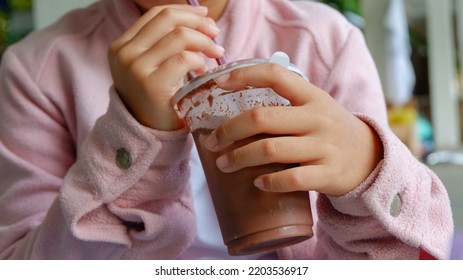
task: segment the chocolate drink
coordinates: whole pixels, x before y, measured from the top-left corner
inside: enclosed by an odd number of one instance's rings
[[[207,129],[197,129],[193,134],[209,187],[210,192],[221,230],[223,239],[228,248],[229,254],[234,255],[250,254],[280,248],[298,243],[311,237],[313,233],[308,192],[274,193],[262,191],[253,185],[254,179],[260,175],[279,171],[294,166],[278,163],[246,168],[232,173],[224,173],[219,170],[216,164],[216,159],[221,154],[211,152],[204,147],[203,142],[213,130]],[[272,137],[269,135],[258,135],[235,144],[229,149],[232,149],[263,138]]]
[[[172,102],[176,107],[180,117],[185,119],[193,135],[207,181],[224,242],[230,255],[239,255],[250,254],[292,245],[312,237],[312,219],[308,192],[300,192],[281,193],[260,191],[252,182],[260,175],[279,171],[295,166],[278,163],[246,168],[232,173],[223,173],[216,165],[216,159],[221,154],[211,152],[204,147],[203,143],[213,130],[229,119],[233,118],[245,111],[258,107],[281,106],[290,106],[289,101],[283,98],[268,88],[252,88],[248,87],[237,91],[227,91],[217,87],[213,79],[221,75],[242,67],[270,62],[263,59],[249,59],[230,63],[216,68],[186,83],[175,95]],[[253,141],[268,137],[276,137],[271,135],[261,134],[235,143],[230,149],[236,148]],[[291,70],[297,73],[296,68],[293,64]]]

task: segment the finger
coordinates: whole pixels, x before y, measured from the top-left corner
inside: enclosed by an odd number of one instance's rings
[[[325,94],[322,90],[314,86],[308,81],[297,74],[275,63],[266,63],[262,64],[241,68],[219,77],[215,80],[219,87],[232,90],[236,90],[251,86],[251,87],[266,88],[272,88],[276,93],[290,101],[292,105],[301,105],[307,103],[312,100],[311,96],[315,94]]]
[[[224,48],[218,45],[209,37],[198,31],[181,26],[176,28],[167,35],[158,41],[154,46],[150,48],[148,55],[150,55],[150,52],[156,53],[162,51],[164,52],[169,56],[180,51],[185,49],[187,50],[201,52],[207,56],[214,57],[220,56],[224,54]]]
[[[146,12],[121,35],[115,44],[120,47],[127,42],[131,40],[150,22],[161,12],[166,9],[171,9],[182,10],[187,11],[191,13],[194,13],[200,16],[206,16],[208,11],[207,12],[207,7],[202,6],[198,7],[194,7],[187,5],[177,5],[173,4],[175,5],[158,6],[151,9]],[[151,23],[150,27],[153,25]],[[158,29],[157,27],[153,29]],[[158,23],[158,21],[155,22]]]
[[[158,15],[143,26],[137,34],[131,39],[131,43],[142,48],[148,48],[167,34],[176,28],[181,26],[200,31],[210,37],[215,37],[219,31],[215,24],[206,17],[190,11],[172,8],[165,8]]]
[[[213,57],[221,57],[224,53],[224,49],[216,44],[212,39],[199,32],[198,31],[183,27],[178,27],[163,38],[153,46],[138,57],[134,63],[133,67],[148,70],[158,66],[170,57],[176,55],[185,50],[204,53],[206,56]]]
[[[147,87],[152,86],[159,90],[160,84],[164,87],[167,92],[175,93],[178,89],[179,83],[186,73],[190,71],[206,71],[207,69],[206,63],[203,58],[194,52],[188,51],[183,51],[176,54],[168,59],[159,66],[157,70],[150,75],[147,80],[148,84]],[[168,95],[164,101],[169,104],[170,104],[171,95]],[[158,82],[162,80],[162,83]]]
[[[310,113],[305,107],[298,107],[277,106],[273,107],[261,107],[252,109],[244,112],[234,118],[227,121],[215,130],[206,141],[206,147],[212,151],[219,151],[227,147],[237,141],[262,133],[269,134],[290,135],[300,135],[309,131],[314,125],[315,118],[310,117]]]
[[[309,190],[321,192],[328,188],[326,187],[332,179],[327,165],[306,165],[292,168],[273,173],[262,175],[255,179],[254,185],[263,191],[274,192],[310,191]],[[327,193],[331,195],[339,195],[336,193]]]
[[[318,162],[324,155],[324,147],[318,139],[307,137],[269,137],[253,142],[233,150],[220,156],[217,160],[217,165],[220,170],[226,173],[234,172],[247,167],[258,166],[273,163],[298,164],[303,163],[307,164],[309,163],[313,164]]]
[[[182,26],[200,31],[208,36],[214,36],[218,31],[217,27],[213,25],[209,19],[201,15],[196,14],[190,11],[170,8],[164,8],[159,14],[140,28],[141,23],[136,22],[137,27],[133,27],[113,43],[111,45],[108,54],[111,62],[114,58],[118,58],[120,64],[124,65],[128,65],[142,53],[148,49],[154,44],[178,26]],[[139,28],[141,29],[136,34],[132,34]]]

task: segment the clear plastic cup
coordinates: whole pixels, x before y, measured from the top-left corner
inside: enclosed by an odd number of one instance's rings
[[[204,142],[211,132],[225,121],[234,117],[245,111],[258,106],[290,106],[289,101],[276,94],[271,88],[249,88],[237,91],[226,91],[217,87],[213,79],[221,75],[239,68],[264,63],[269,63],[269,59],[248,59],[222,65],[186,83],[176,94],[173,100],[179,115],[185,119],[193,135],[207,181],[224,242],[230,255],[242,255],[256,253],[275,249],[295,244],[311,238],[313,234],[312,228],[313,224],[308,193],[303,191],[284,193],[264,192],[255,187],[253,182],[259,175],[275,172],[295,166],[277,163],[247,168],[231,173],[224,173],[217,168],[216,159],[220,154],[207,150],[204,146]],[[275,136],[262,134],[235,143],[230,149],[236,148],[252,141]],[[294,65],[289,64],[288,68],[296,72],[300,73]]]

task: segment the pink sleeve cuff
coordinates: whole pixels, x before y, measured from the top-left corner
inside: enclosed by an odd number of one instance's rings
[[[435,174],[413,156],[409,150],[393,133],[390,129],[383,127],[367,116],[359,114],[357,116],[371,126],[378,134],[383,144],[384,150],[384,159],[364,182],[351,192],[339,197],[329,196],[329,200],[334,208],[341,213],[353,216],[371,216],[375,219],[389,232],[403,242],[415,248],[420,247],[441,259],[448,258],[453,230],[453,222],[448,195],[444,186]]]

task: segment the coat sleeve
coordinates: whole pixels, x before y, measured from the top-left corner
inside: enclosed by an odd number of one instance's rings
[[[322,87],[339,102],[376,131],[384,147],[384,158],[366,180],[352,191],[342,196],[335,197],[319,194],[316,206],[318,221],[315,227],[316,238],[307,242],[282,251],[284,257],[291,258],[340,259],[418,259],[421,252],[425,252],[439,259],[449,258],[453,231],[453,223],[448,194],[443,184],[435,174],[412,155],[408,149],[392,132],[387,124],[386,109],[380,83],[375,67],[359,30],[351,27],[345,42],[341,44],[332,66]]]
[[[187,164],[192,142],[186,130],[170,132],[154,131],[140,125],[127,111],[115,92],[111,89],[109,109],[97,121],[81,146],[77,147],[76,142],[66,123],[70,112],[61,112],[58,106],[40,90],[19,57],[9,51],[3,56],[0,86],[0,212],[0,259],[106,259],[129,258],[173,258],[191,241],[194,230],[194,217],[191,204]]]
[[[357,255],[362,258],[387,259],[418,259],[422,250],[438,259],[449,259],[453,230],[453,223],[448,194],[444,186],[437,176],[427,167],[416,159],[407,148],[389,129],[382,127],[366,116],[358,116],[374,128],[381,138],[384,148],[384,159],[364,183],[351,192],[341,197],[332,197],[320,196],[318,203],[320,219],[320,227],[326,234],[324,238],[328,248],[332,253],[352,257]],[[337,227],[343,225],[342,229]]]

